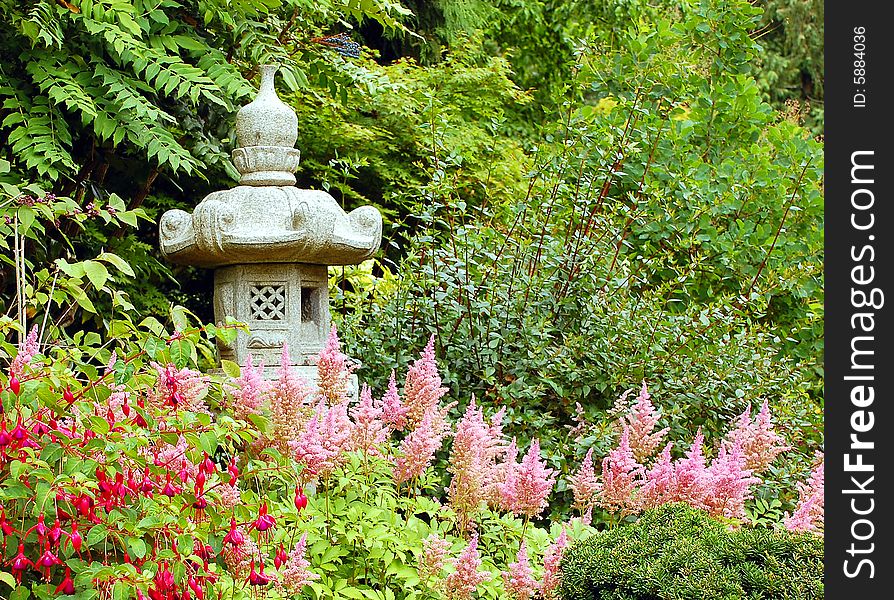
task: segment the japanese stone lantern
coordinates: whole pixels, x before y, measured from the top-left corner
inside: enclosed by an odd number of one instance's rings
[[[240,109],[236,118],[236,146],[231,157],[241,176],[238,187],[209,194],[196,206],[192,214],[179,210],[166,211],[160,220],[160,250],[169,261],[214,269],[214,315],[218,324],[230,317],[247,324],[251,333],[240,332],[233,346],[219,344],[220,357],[245,365],[250,353],[255,363],[260,359],[268,366],[279,365],[283,344],[287,344],[294,365],[310,370],[329,333],[328,266],[357,264],[374,255],[380,244],[383,220],[377,208],[367,205],[346,213],[328,192],[295,188],[300,151],[294,148],[298,132],[297,114],[277,97],[273,84],[277,66],[262,66],[261,87],[255,100]]]

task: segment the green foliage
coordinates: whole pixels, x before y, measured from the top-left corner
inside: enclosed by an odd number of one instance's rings
[[[732,530],[724,524],[707,518],[703,513],[682,504],[663,506],[643,514],[634,524],[598,533],[571,546],[563,556],[560,595],[564,600],[651,600],[690,599],[694,600],[733,599],[780,599],[801,600],[823,598],[823,541],[818,536],[745,528]]]
[[[526,195],[513,198],[468,192],[469,172],[461,155],[444,154],[437,142],[431,146],[426,183],[412,194],[422,200],[414,215],[421,225],[401,264],[393,270],[381,264],[361,275],[362,284],[352,285],[352,271],[336,279],[335,307],[344,307],[341,328],[351,352],[367,365],[364,376],[380,385],[409,359],[404,349],[420,345],[433,333],[447,369],[445,381],[497,405],[506,405],[508,426],[523,439],[533,431],[549,433],[554,448],[595,445],[605,454],[614,435],[603,418],[621,392],[646,380],[654,389],[675,441],[687,439],[701,426],[708,437],[721,434],[729,420],[760,399],[768,398],[783,431],[807,461],[821,441],[822,335],[822,148],[801,128],[775,116],[746,70],[757,49],[747,33],[757,13],[749,6],[703,3],[678,22],[659,20],[615,33],[614,50],[595,38],[580,50],[563,122],[547,134],[541,144],[519,156]],[[578,416],[578,401],[584,418],[597,425],[583,441],[566,434]],[[451,138],[451,123],[435,127],[434,141]],[[772,477],[787,480],[804,465],[787,472],[784,467]]]

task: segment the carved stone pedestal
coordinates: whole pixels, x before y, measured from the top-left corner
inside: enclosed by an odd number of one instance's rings
[[[314,365],[313,359],[324,346],[330,327],[330,317],[328,307],[328,282],[326,266],[295,263],[273,263],[236,265],[215,270],[214,310],[216,322],[221,323],[229,316],[248,325],[251,333],[240,332],[233,346],[219,346],[221,357],[244,366],[250,353],[255,363],[260,360],[270,367],[279,365],[283,345],[287,344],[294,365]]]

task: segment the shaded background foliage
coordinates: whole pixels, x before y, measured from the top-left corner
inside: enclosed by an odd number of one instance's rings
[[[185,305],[205,321],[211,321],[211,272],[165,264],[158,259],[155,221],[165,209],[190,208],[208,192],[235,184],[230,158],[234,112],[253,95],[258,62],[281,63],[279,92],[299,113],[300,187],[325,187],[346,207],[375,203],[387,218],[380,258],[355,269],[333,270],[334,309],[349,352],[364,363],[363,376],[380,389],[392,368],[405,368],[410,352],[434,334],[446,381],[463,406],[472,393],[490,404],[507,405],[510,430],[522,438],[539,435],[548,454],[597,447],[601,456],[614,440],[606,418],[619,394],[646,379],[667,422],[688,424],[670,433],[674,440],[689,439],[698,426],[713,435],[733,416],[764,397],[770,399],[781,428],[803,458],[777,468],[769,480],[787,484],[801,475],[822,438],[822,146],[813,137],[822,131],[822,6],[816,3],[616,0],[601,2],[439,0],[435,2],[375,0],[102,0],[1,2],[0,154],[10,167],[0,174],[6,208],[18,205],[16,187],[30,183],[68,198],[85,212],[121,203],[128,219],[68,219],[25,244],[33,294],[49,289],[54,259],[112,252],[129,262],[135,275],[117,282],[138,315],[167,315],[170,301]],[[73,329],[99,329],[112,297],[96,293],[97,313],[49,305],[50,322]],[[342,31],[365,46],[360,59],[346,58],[318,40]],[[4,311],[14,309],[13,263],[4,252],[0,299]],[[779,492],[769,483],[762,493],[769,499]]]

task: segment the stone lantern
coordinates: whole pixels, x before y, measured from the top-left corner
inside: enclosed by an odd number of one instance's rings
[[[247,324],[251,333],[240,332],[233,346],[219,344],[220,357],[245,365],[250,354],[255,362],[262,360],[265,365],[279,365],[283,345],[287,343],[292,361],[299,371],[308,370],[307,379],[312,380],[313,359],[323,347],[330,328],[328,297],[328,266],[357,264],[373,255],[380,246],[383,219],[377,208],[367,205],[346,213],[328,192],[295,188],[300,151],[294,148],[298,132],[297,114],[277,97],[273,84],[277,66],[262,66],[261,88],[255,100],[240,109],[236,118],[236,146],[231,157],[241,176],[238,187],[209,194],[196,206],[192,214],[179,210],[165,211],[160,222],[160,250],[167,259],[177,263],[214,269],[214,317],[219,324],[230,317]]]

